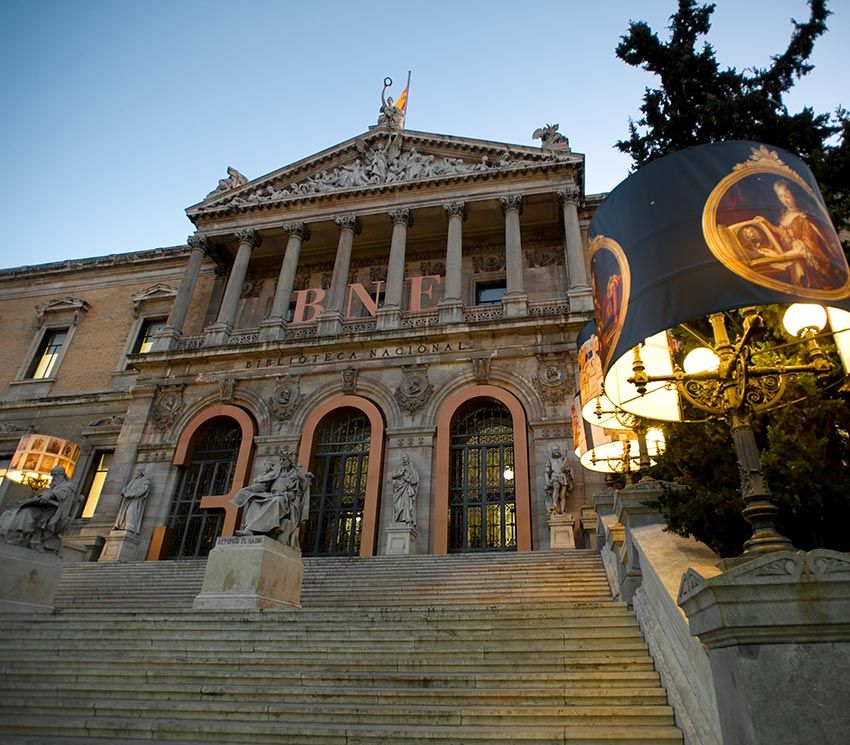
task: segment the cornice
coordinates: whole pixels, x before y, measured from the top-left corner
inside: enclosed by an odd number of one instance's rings
[[[120,254],[113,254],[104,256],[80,259],[76,259],[10,268],[6,269],[0,269],[0,281],[37,276],[42,279],[47,275],[75,272],[120,266],[130,266],[158,261],[163,261],[181,258],[190,252],[189,246],[181,245]]]

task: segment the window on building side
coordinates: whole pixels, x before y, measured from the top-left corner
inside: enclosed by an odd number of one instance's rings
[[[91,518],[94,513],[101,494],[102,489],[106,479],[112,455],[112,452],[101,451],[97,451],[93,460],[91,469],[87,477],[83,491],[85,497],[81,514],[81,518]]]
[[[44,337],[30,369],[27,377],[33,379],[46,379],[52,377],[63,345],[67,337],[67,329],[48,331]]]
[[[506,279],[497,280],[477,283],[475,288],[476,296],[476,305],[494,305],[499,304],[506,293]]]
[[[137,354],[145,354],[151,351],[156,334],[160,332],[166,326],[166,319],[146,319],[142,326],[133,352]]]

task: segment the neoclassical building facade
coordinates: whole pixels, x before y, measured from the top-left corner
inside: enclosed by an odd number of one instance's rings
[[[204,200],[186,210],[196,229],[185,246],[0,271],[0,321],[6,343],[0,365],[0,466],[7,467],[20,437],[33,433],[71,440],[81,451],[72,477],[84,496],[67,541],[100,553],[101,561],[204,557],[218,537],[239,528],[232,497],[285,449],[313,476],[309,517],[300,537],[304,555],[370,555],[387,553],[393,520],[392,478],[404,458],[418,476],[414,528],[403,550],[414,553],[548,549],[550,542],[545,475],[553,445],[572,455],[570,412],[575,386],[575,337],[592,315],[584,232],[597,199],[583,195],[584,158],[553,132],[537,148],[398,129],[386,124],[253,181],[233,169]],[[123,487],[140,468],[152,482],[139,533],[114,530]],[[581,509],[599,483],[574,463],[575,483],[570,500],[580,546]],[[29,489],[5,479],[0,489],[4,509],[30,494]]]

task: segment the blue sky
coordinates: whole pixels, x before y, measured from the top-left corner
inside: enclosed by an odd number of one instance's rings
[[[4,172],[0,197],[5,238],[0,247],[0,268],[181,244],[193,229],[183,212],[213,188],[231,164],[251,179],[360,133],[376,121],[382,78],[393,76],[397,95],[410,68],[413,72],[407,124],[413,129],[532,145],[531,132],[546,122],[557,122],[575,150],[587,155],[587,192],[608,191],[627,175],[630,161],[612,148],[627,133],[628,117],[638,115],[643,90],[653,79],[616,59],[613,51],[632,18],[645,20],[660,33],[675,9],[675,0],[585,2],[574,0],[518,2],[472,0],[420,3],[245,0],[239,3],[216,0],[109,0],[5,0],[0,9],[0,71],[4,114],[0,123]],[[717,0],[711,36],[722,64],[742,67],[767,65],[771,54],[783,51],[791,30],[790,17],[806,18],[805,0]],[[816,43],[814,72],[798,84],[787,102],[793,111],[808,105],[822,112],[849,105],[846,43],[850,35],[850,1],[834,0],[829,32]]]

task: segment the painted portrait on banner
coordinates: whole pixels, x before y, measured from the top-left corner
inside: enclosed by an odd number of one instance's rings
[[[850,268],[821,197],[804,178],[781,160],[778,153],[762,146],[754,149],[749,160],[738,165],[714,187],[705,204],[702,221],[704,237],[712,253],[729,269],[752,283],[778,291],[819,300],[842,299],[850,295]]]
[[[601,361],[604,368],[617,343],[627,311],[630,289],[630,275],[628,263],[624,251],[616,241],[604,235],[596,235],[591,242],[591,278]]]
[[[603,394],[603,374],[599,340],[597,334],[591,334],[581,346],[578,351],[579,385],[581,400],[586,402]]]

